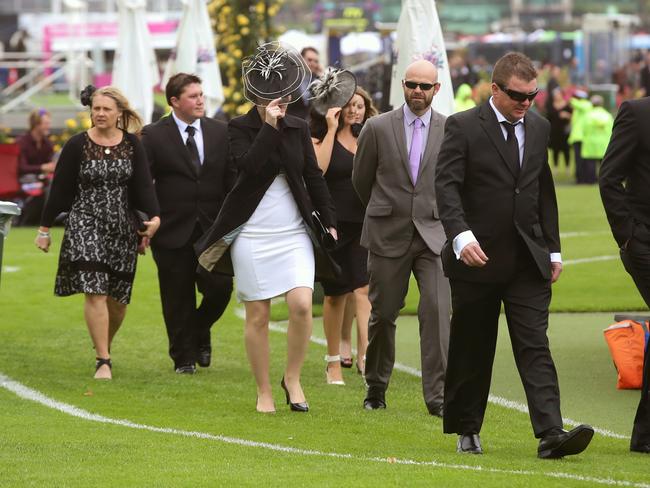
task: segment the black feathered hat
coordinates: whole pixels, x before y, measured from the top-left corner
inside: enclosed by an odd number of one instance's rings
[[[342,107],[347,104],[354,94],[357,87],[356,78],[352,72],[345,70],[329,67],[322,76],[312,82],[309,88],[311,95],[311,103],[314,110],[321,115],[325,116],[329,108]]]
[[[291,46],[274,41],[259,46],[254,55],[245,58],[242,62],[242,70],[244,85],[244,97],[255,105],[265,105],[272,100],[279,98],[284,98],[283,103],[292,103],[300,99],[308,88],[311,78],[311,73],[306,63],[298,51]]]

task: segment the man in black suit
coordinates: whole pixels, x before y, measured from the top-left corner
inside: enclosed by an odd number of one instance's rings
[[[556,370],[550,354],[547,336],[551,283],[558,279],[562,268],[560,252],[557,203],[547,155],[549,124],[545,119],[528,111],[537,92],[536,70],[529,59],[520,53],[508,53],[496,63],[492,77],[492,96],[486,104],[448,117],[436,172],[436,193],[439,213],[448,239],[441,253],[444,269],[450,280],[453,310],[444,397],[444,432],[459,434],[457,450],[464,453],[482,453],[479,435],[488,398],[501,304],[504,305],[514,356],[526,395],[535,436],[540,439],[537,455],[542,458],[557,458],[584,451],[593,436],[593,428],[582,425],[568,432],[563,430]]]
[[[614,123],[612,136],[601,166],[599,182],[602,201],[615,239],[620,248],[621,259],[627,272],[631,275],[646,304],[650,307],[650,201],[647,196],[650,185],[650,132],[647,125],[650,115],[650,96],[641,99],[627,101],[622,104]],[[642,392],[635,419],[630,446],[631,451],[650,453],[650,360],[646,349],[644,365]]]
[[[161,208],[161,227],[151,243],[154,259],[157,266],[163,313],[169,340],[169,351],[177,374],[194,374],[196,361],[202,367],[209,366],[211,358],[210,328],[220,317],[228,304],[232,290],[232,278],[220,275],[197,274],[197,259],[192,246],[215,220],[226,194],[233,185],[236,174],[229,157],[229,148],[226,124],[205,117],[204,99],[200,79],[192,74],[179,73],[171,77],[166,87],[167,102],[173,109],[170,115],[142,129],[142,139],[152,171],[157,195]],[[196,287],[204,296],[197,308]]]

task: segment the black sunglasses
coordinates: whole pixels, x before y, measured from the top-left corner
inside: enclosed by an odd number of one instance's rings
[[[405,86],[410,89],[415,89],[419,86],[422,91],[428,91],[432,89],[435,85],[438,85],[438,83],[420,83],[412,81],[409,81],[403,80]]]
[[[505,88],[502,84],[496,83],[499,89],[502,91],[512,99],[518,102],[523,102],[527,100],[532,102],[539,92],[539,89],[537,89],[533,92],[529,93],[525,93]]]

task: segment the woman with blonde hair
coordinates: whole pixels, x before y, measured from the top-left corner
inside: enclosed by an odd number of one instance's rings
[[[89,86],[81,94],[81,102],[90,108],[92,128],[70,138],[63,147],[55,172],[50,194],[45,206],[35,243],[41,250],[48,252],[51,242],[49,228],[59,213],[68,212],[60,254],[54,294],[61,296],[67,296],[78,293],[85,293],[84,315],[96,354],[95,379],[112,379],[111,343],[124,318],[131,294],[137,259],[138,235],[152,237],[160,224],[158,203],[156,198],[143,147],[133,132],[141,129],[142,121],[122,93],[114,87],[104,87],[99,89]],[[144,218],[136,210],[143,212],[150,217]]]
[[[349,337],[349,331],[343,331],[344,322],[350,323],[352,314],[356,316],[357,326],[357,371],[363,373],[365,366],[365,352],[368,341],[368,322],[371,308],[368,296],[367,250],[359,244],[365,211],[351,181],[353,160],[357,147],[357,138],[364,122],[378,113],[370,96],[363,88],[357,86],[351,73],[330,68],[321,79],[312,85],[312,91],[316,96],[312,102],[311,125],[312,140],[320,169],[323,173],[336,208],[337,216],[338,245],[331,256],[341,268],[342,274],[340,279],[322,282],[324,291],[323,324],[327,341],[326,370],[326,382],[332,385],[344,385],[341,367],[352,367],[351,355],[342,358],[340,352],[342,331]],[[346,321],[346,303],[351,301],[353,305],[349,307]]]

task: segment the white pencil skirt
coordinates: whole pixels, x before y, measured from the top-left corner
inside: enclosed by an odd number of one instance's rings
[[[288,291],[297,287],[310,287],[313,291],[315,271],[315,264],[313,247],[294,199],[283,175],[279,175],[268,190],[253,215],[233,242],[230,249],[237,290],[237,298],[241,301],[249,301],[269,299],[284,294]]]

